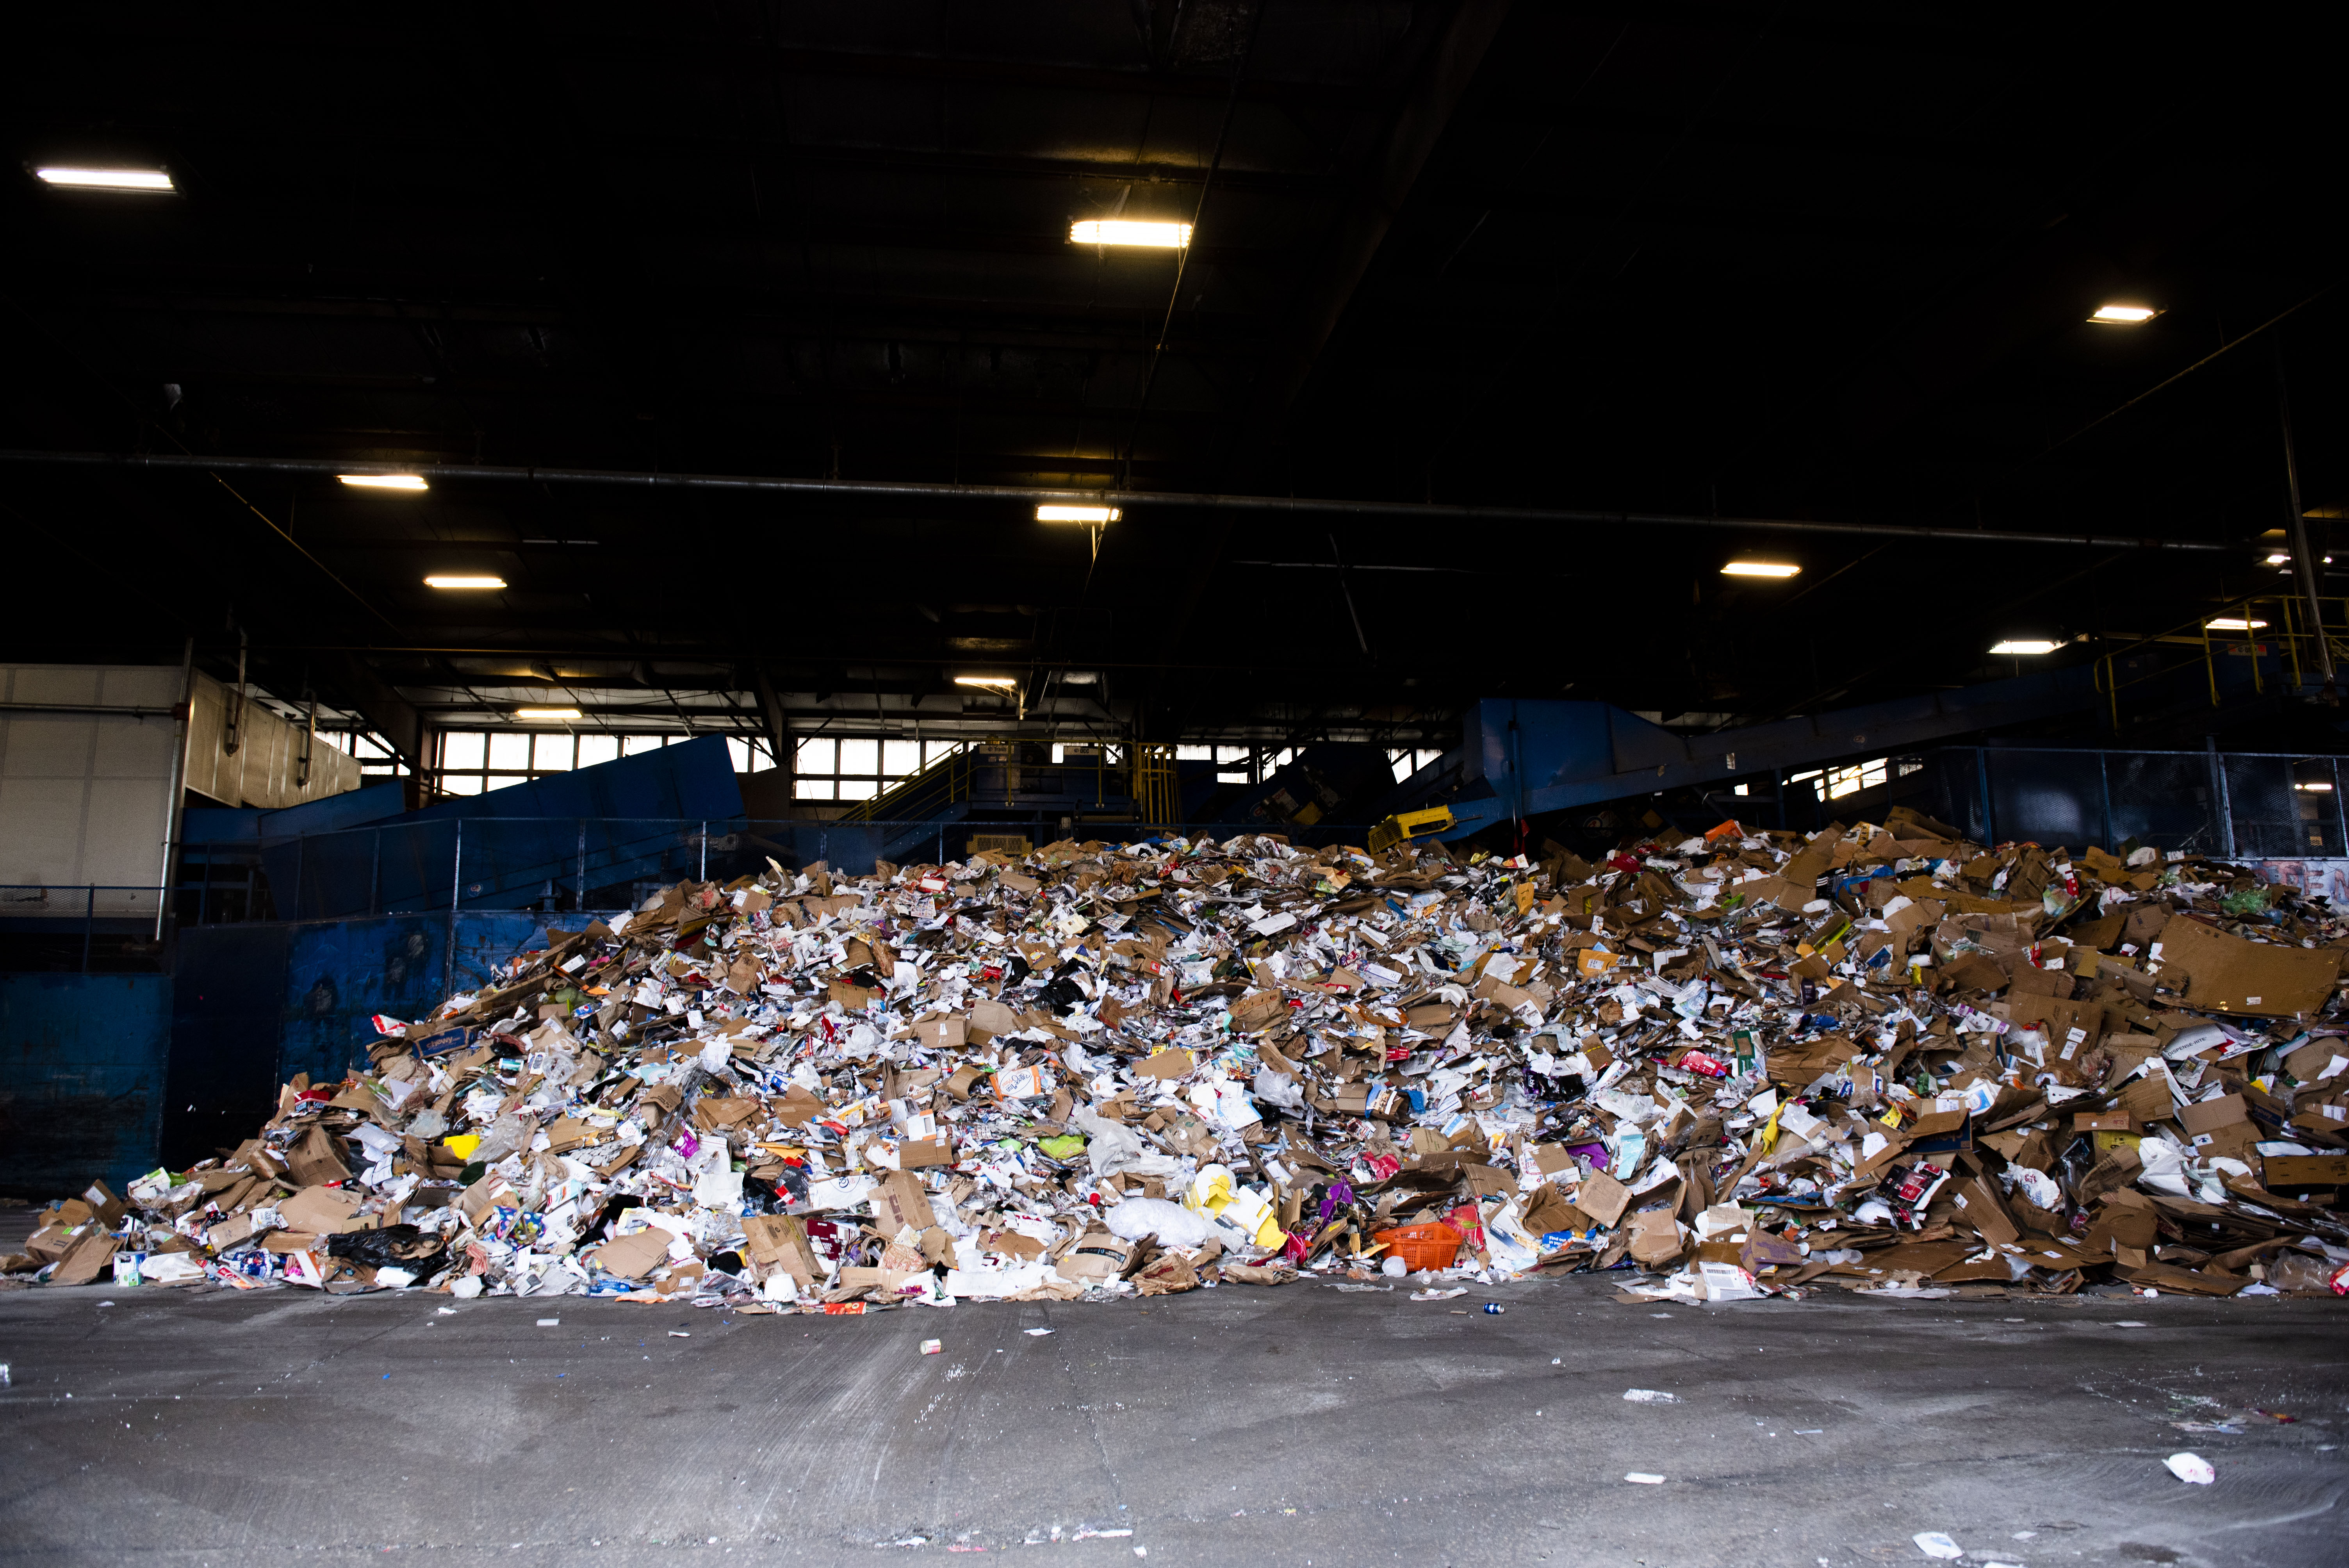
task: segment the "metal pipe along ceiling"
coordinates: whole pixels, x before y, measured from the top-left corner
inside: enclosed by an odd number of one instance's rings
[[[398,464],[354,460],[0,449],[0,462],[134,469],[310,476],[418,474],[435,481],[558,483],[653,490],[783,494],[823,498],[1106,505],[1142,511],[1176,509],[1282,513],[1299,516],[1381,518],[1433,522],[1508,523],[1602,527],[1662,527],[1882,537],[1985,544],[2016,544],[2205,553],[2242,548],[2220,542],[2079,532],[2032,532],[1848,521],[1571,509],[1402,502],[1235,494],[1055,489],[1024,486],[885,481],[469,464]]]

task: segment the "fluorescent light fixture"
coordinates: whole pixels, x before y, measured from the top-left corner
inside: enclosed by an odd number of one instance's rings
[[[2332,792],[2333,787],[2329,782],[2306,782],[2295,784],[2295,789],[2304,792]]]
[[[1109,507],[1054,504],[1039,504],[1035,511],[1035,520],[1040,522],[1102,525],[1119,521],[1122,515],[1121,509]]]
[[[2137,304],[2109,303],[2099,306],[2088,319],[2095,323],[2129,325],[2139,324],[2153,318],[2158,313],[2154,308]]]
[[[2264,558],[2265,563],[2271,566],[2281,566],[2290,564],[2292,558],[2289,553],[2280,552],[2271,552]],[[2322,558],[2323,564],[2330,565],[2333,560],[2330,555]]]
[[[1802,570],[1799,565],[1759,561],[1733,561],[1721,567],[1721,573],[1726,575],[1779,579],[1791,578]]]
[[[2059,642],[2041,639],[2010,639],[1999,642],[1991,648],[1990,653],[1998,655],[2035,655],[2052,653],[2064,645]]]
[[[1193,225],[1185,222],[1112,220],[1074,221],[1069,235],[1073,243],[1183,249],[1190,243]]]
[[[415,474],[341,474],[336,477],[345,485],[358,488],[391,490],[412,492],[422,492],[429,489],[425,477]]]
[[[2236,617],[2221,617],[2211,619],[2204,624],[2207,630],[2241,631],[2263,629],[2269,625],[2268,621]]]
[[[1017,677],[1009,676],[959,676],[955,678],[956,684],[968,686],[998,689],[1009,689],[1016,687],[1019,683]]]
[[[574,707],[524,708],[517,710],[514,716],[517,720],[529,721],[554,721],[580,719],[583,716],[582,711]]]
[[[177,190],[171,175],[160,170],[121,168],[93,168],[52,166],[36,168],[35,174],[45,182],[56,187],[126,191],[171,193]]]
[[[502,589],[508,586],[504,579],[494,575],[480,574],[433,574],[424,578],[425,585],[437,589],[472,590],[491,590]]]

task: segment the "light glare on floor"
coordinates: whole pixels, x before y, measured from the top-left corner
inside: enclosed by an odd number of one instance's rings
[[[429,483],[423,476],[413,474],[342,474],[337,476],[340,482],[347,486],[420,492],[429,490]]]
[[[1799,573],[1801,567],[1795,564],[1754,561],[1733,561],[1721,567],[1722,574],[1738,576],[1781,579],[1789,578]]]
[[[1038,504],[1034,518],[1040,522],[1092,524],[1099,525],[1117,521],[1123,514],[1120,509],[1110,507],[1055,504]]]
[[[515,717],[519,720],[530,721],[543,720],[569,720],[582,718],[582,710],[573,707],[547,707],[543,708],[524,708],[516,711]]]
[[[1091,220],[1072,222],[1069,240],[1075,243],[1167,248],[1184,248],[1191,242],[1192,225],[1186,222]]]
[[[2212,618],[2205,624],[2206,629],[2237,631],[2265,629],[2270,624],[2263,620],[2231,617]]]
[[[2151,319],[2157,313],[2153,308],[2141,305],[2114,303],[2100,305],[2089,319],[2095,322],[2108,324],[2137,324]]]
[[[424,580],[426,585],[438,589],[503,589],[508,585],[502,578],[492,575],[435,574],[427,576]]]
[[[68,188],[169,193],[176,190],[171,175],[162,170],[120,168],[88,168],[56,166],[37,168],[35,172],[47,184]]]
[[[2059,642],[2035,639],[2012,639],[1996,643],[1990,651],[1992,655],[2033,655],[2052,653],[2062,645]]]

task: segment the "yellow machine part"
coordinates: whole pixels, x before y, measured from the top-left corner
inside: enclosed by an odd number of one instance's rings
[[[1372,828],[1370,833],[1368,847],[1372,853],[1379,853],[1397,843],[1443,831],[1454,825],[1455,820],[1447,807],[1439,807],[1391,816]]]

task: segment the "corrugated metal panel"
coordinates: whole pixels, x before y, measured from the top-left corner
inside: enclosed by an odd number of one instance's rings
[[[178,699],[180,671],[176,666],[87,666],[0,665],[0,883],[157,886],[169,828],[173,751],[178,727],[168,712]],[[149,716],[25,711],[27,707],[146,709]]]
[[[321,740],[312,742],[308,785],[296,787],[305,726],[289,723],[249,699],[244,706],[240,744],[234,755],[223,751],[228,714],[234,689],[196,671],[191,708],[187,785],[191,789],[230,807],[286,808],[359,788],[361,774],[357,760]]]

